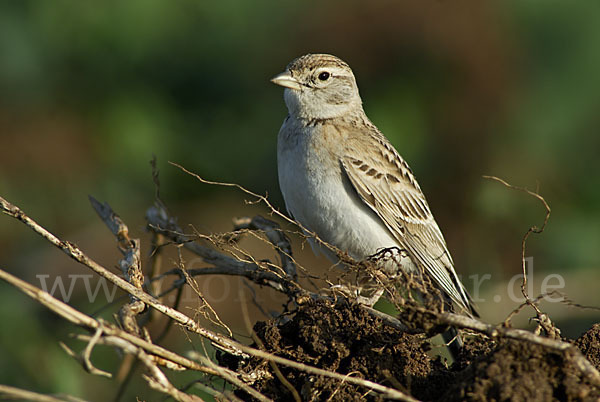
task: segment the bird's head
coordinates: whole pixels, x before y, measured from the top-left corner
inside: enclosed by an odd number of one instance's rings
[[[362,104],[354,75],[348,64],[333,55],[323,54],[307,54],[292,61],[283,72],[271,79],[272,82],[285,88],[284,97],[290,115],[305,119],[328,119],[340,117],[358,110],[362,110]]]

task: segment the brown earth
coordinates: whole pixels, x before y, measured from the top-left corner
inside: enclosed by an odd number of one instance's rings
[[[562,354],[531,343],[506,339],[492,340],[484,336],[470,336],[465,338],[465,345],[458,360],[448,367],[446,360],[430,352],[432,347],[424,335],[410,335],[385,325],[356,305],[338,306],[334,308],[323,302],[312,302],[302,306],[283,323],[279,321],[258,322],[254,329],[263,344],[261,348],[276,355],[313,366],[370,380],[402,391],[418,399],[431,401],[494,400],[563,401],[600,400],[600,388],[593,385]],[[331,400],[335,401],[382,400],[381,396],[364,388],[278,365],[279,370],[304,400]],[[253,384],[260,392],[275,400],[293,400],[290,391],[275,374],[271,365],[260,358],[241,361],[220,355],[221,364],[249,373],[261,373],[257,382]],[[596,325],[573,342],[595,366],[600,369],[600,323]],[[238,390],[240,398],[250,399],[248,395]]]

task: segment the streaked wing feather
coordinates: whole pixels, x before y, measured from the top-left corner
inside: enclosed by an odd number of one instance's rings
[[[347,147],[345,155],[341,160],[341,164],[350,181],[361,198],[382,220],[401,246],[409,253],[417,265],[422,267],[451,299],[467,312],[471,311],[469,298],[454,270],[453,263],[442,234],[430,211],[429,207],[419,186],[406,163],[384,137],[380,134],[375,137],[383,147],[382,155],[366,158],[354,151],[358,147]]]

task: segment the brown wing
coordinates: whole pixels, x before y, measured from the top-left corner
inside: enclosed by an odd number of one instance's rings
[[[400,247],[407,251],[417,266],[421,267],[448,296],[463,309],[468,312],[472,311],[470,299],[455,272],[452,260],[441,232],[431,213],[425,198],[409,167],[383,135],[377,132],[370,136],[381,145],[375,148],[371,145],[368,153],[357,153],[356,149],[366,149],[349,143],[340,162],[351,183],[361,198],[382,220],[398,242]],[[370,134],[361,133],[362,139]]]

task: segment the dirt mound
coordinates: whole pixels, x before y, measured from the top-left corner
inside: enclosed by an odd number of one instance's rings
[[[595,367],[600,370],[600,324],[594,324],[592,328],[583,334],[574,342],[575,344]]]
[[[284,323],[272,321],[257,323],[254,329],[265,350],[276,355],[313,366],[370,380],[402,391],[420,400],[478,400],[597,400],[600,396],[600,389],[590,384],[577,368],[573,367],[562,354],[530,343],[505,339],[493,341],[482,336],[467,338],[459,360],[449,368],[439,356],[431,357],[429,341],[422,335],[410,335],[384,324],[356,305],[332,306],[322,301],[300,306],[297,312]],[[377,400],[381,396],[362,387],[278,365],[280,372],[298,392],[303,400]],[[254,386],[263,394],[277,400],[292,398],[289,388],[279,379],[269,363],[257,358],[246,361],[233,360],[222,355],[221,362],[231,368],[249,373],[261,373]],[[575,345],[597,366],[600,361],[600,325],[597,324],[576,341]],[[238,390],[243,398],[249,397]]]
[[[444,396],[444,400],[452,401],[473,400],[477,401],[500,400],[517,400],[540,401],[559,400],[564,401],[585,399],[596,400],[600,395],[600,391],[583,378],[580,371],[566,360],[562,353],[553,351],[538,345],[522,341],[508,340],[502,340],[496,348],[489,352],[481,354],[474,362],[458,373],[454,379],[455,383]]]

